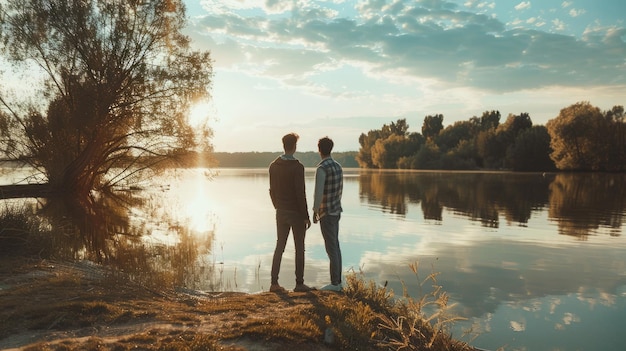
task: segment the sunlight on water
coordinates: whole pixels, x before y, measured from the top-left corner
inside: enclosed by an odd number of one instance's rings
[[[204,170],[200,169],[195,171],[190,170],[184,182],[172,184],[172,193],[184,199],[180,204],[179,214],[180,220],[188,226],[192,230],[196,232],[203,233],[209,232],[214,229],[215,221],[213,214],[213,205],[214,201],[207,194],[207,185],[209,176]]]

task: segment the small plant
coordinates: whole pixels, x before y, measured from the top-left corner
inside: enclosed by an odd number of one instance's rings
[[[52,245],[52,238],[49,234],[49,229],[44,220],[34,214],[32,210],[27,207],[19,207],[15,205],[5,205],[3,210],[0,211],[0,255],[6,256],[10,255],[17,256],[38,256],[42,258],[48,258],[52,253],[51,249]]]
[[[437,282],[438,273],[433,271],[424,279],[420,281],[418,270],[418,262],[408,265],[419,283],[418,299],[412,297],[403,281],[403,294],[401,298],[395,298],[394,292],[385,286],[381,286],[371,281],[365,282],[362,271],[358,276],[355,272],[347,277],[347,285],[344,290],[347,296],[364,304],[361,309],[375,312],[377,323],[377,330],[372,331],[371,337],[376,339],[378,346],[394,350],[474,350],[464,342],[453,340],[449,333],[449,328],[455,321],[463,319],[450,314],[450,310],[455,304],[449,305],[449,297]],[[432,285],[429,293],[423,294],[421,288],[428,284]],[[360,315],[353,311],[352,316]]]

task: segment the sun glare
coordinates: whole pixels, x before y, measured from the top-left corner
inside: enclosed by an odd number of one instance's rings
[[[188,119],[189,124],[194,127],[198,127],[208,123],[211,113],[211,103],[204,101],[196,103],[192,106],[189,112]]]
[[[202,171],[199,170],[193,174],[193,179],[185,184],[180,190],[187,195],[183,197],[185,201],[182,207],[182,217],[187,221],[190,228],[197,232],[203,233],[208,232],[214,229],[215,219],[212,212],[210,199],[206,195],[206,190],[204,184],[207,180],[206,177]]]

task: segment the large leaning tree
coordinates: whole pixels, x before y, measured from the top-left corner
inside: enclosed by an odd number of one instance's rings
[[[209,52],[193,51],[190,46],[190,39],[182,33],[186,21],[184,3],[179,0],[10,0],[0,3],[0,59],[13,65],[3,71],[23,79],[14,90],[9,90],[10,78],[4,78],[0,84],[0,158],[24,161],[42,173],[48,188],[87,200],[93,191],[104,190],[141,170],[154,169],[189,150],[210,147],[211,130],[206,124],[200,131],[187,123],[187,114],[194,101],[209,98],[212,78],[212,67]]]

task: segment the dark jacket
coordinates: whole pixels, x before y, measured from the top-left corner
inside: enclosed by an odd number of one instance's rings
[[[304,167],[296,158],[288,158],[283,155],[274,160],[269,166],[270,188],[269,190],[271,199],[275,209],[280,210],[287,210],[299,212],[304,219],[309,219],[304,180]]]

